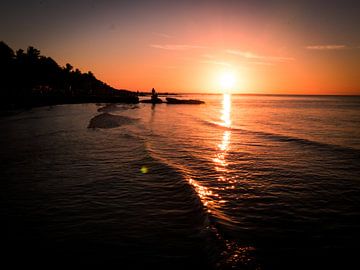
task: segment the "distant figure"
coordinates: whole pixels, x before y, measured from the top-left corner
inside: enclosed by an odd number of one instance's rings
[[[153,104],[158,103],[159,103],[159,100],[158,95],[155,89],[153,87],[152,90],[151,100]]]
[[[152,95],[151,96],[152,100],[156,100],[158,98],[158,94],[157,94],[155,89],[153,87],[152,89]]]

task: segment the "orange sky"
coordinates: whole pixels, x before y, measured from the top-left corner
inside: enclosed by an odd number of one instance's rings
[[[360,94],[360,42],[358,14],[359,7],[328,1],[326,5],[316,4],[310,1],[295,4],[290,1],[271,1],[271,4],[256,0],[252,1],[187,1],[175,4],[168,1],[145,1],[140,4],[115,4],[110,1],[104,1],[108,4],[97,4],[93,1],[79,1],[83,5],[46,3],[41,6],[28,5],[19,16],[29,16],[29,24],[19,22],[15,16],[1,19],[3,28],[7,27],[7,31],[3,38],[13,48],[25,47],[32,45],[40,49],[42,54],[51,56],[63,66],[68,62],[84,71],[90,70],[100,79],[117,88],[146,91],[154,87],[159,91],[176,92],[221,92],[219,78],[224,71],[233,72],[236,80],[231,90],[236,93],[330,94]],[[0,7],[11,15],[11,5]]]

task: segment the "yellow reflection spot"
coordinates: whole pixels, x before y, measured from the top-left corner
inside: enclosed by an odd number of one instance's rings
[[[146,166],[142,166],[140,170],[142,172],[140,173],[144,173],[142,174],[148,173],[148,168]]]

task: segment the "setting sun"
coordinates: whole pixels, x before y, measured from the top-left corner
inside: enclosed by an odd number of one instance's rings
[[[222,91],[228,90],[232,90],[235,84],[236,80],[234,73],[229,71],[225,71],[227,72],[223,72],[219,77],[219,84],[221,88]]]

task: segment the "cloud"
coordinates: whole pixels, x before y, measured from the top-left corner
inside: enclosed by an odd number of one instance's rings
[[[226,62],[211,60],[204,60],[199,62],[209,64],[211,64],[223,66],[229,67],[232,65]]]
[[[260,65],[269,66],[273,66],[274,64],[274,62],[261,62],[257,61],[255,62],[250,62],[250,64]]]
[[[269,56],[259,55],[252,52],[247,51],[231,50],[226,50],[226,53],[235,55],[240,56],[247,59],[256,60],[261,60],[256,63],[260,63],[264,64],[266,63],[270,64],[276,62],[285,62],[294,61],[295,59],[296,58],[288,57]]]
[[[251,52],[246,51],[230,50],[226,50],[226,53],[240,56],[246,58],[254,59],[258,59],[262,58],[262,57]]]
[[[349,47],[346,45],[331,44],[329,45],[316,45],[306,46],[305,48],[309,50],[341,50],[346,49]]]
[[[163,45],[159,44],[150,44],[150,47],[158,49],[171,50],[178,51],[182,51],[192,49],[198,49],[207,48],[204,46],[195,45],[177,44],[167,44]]]

